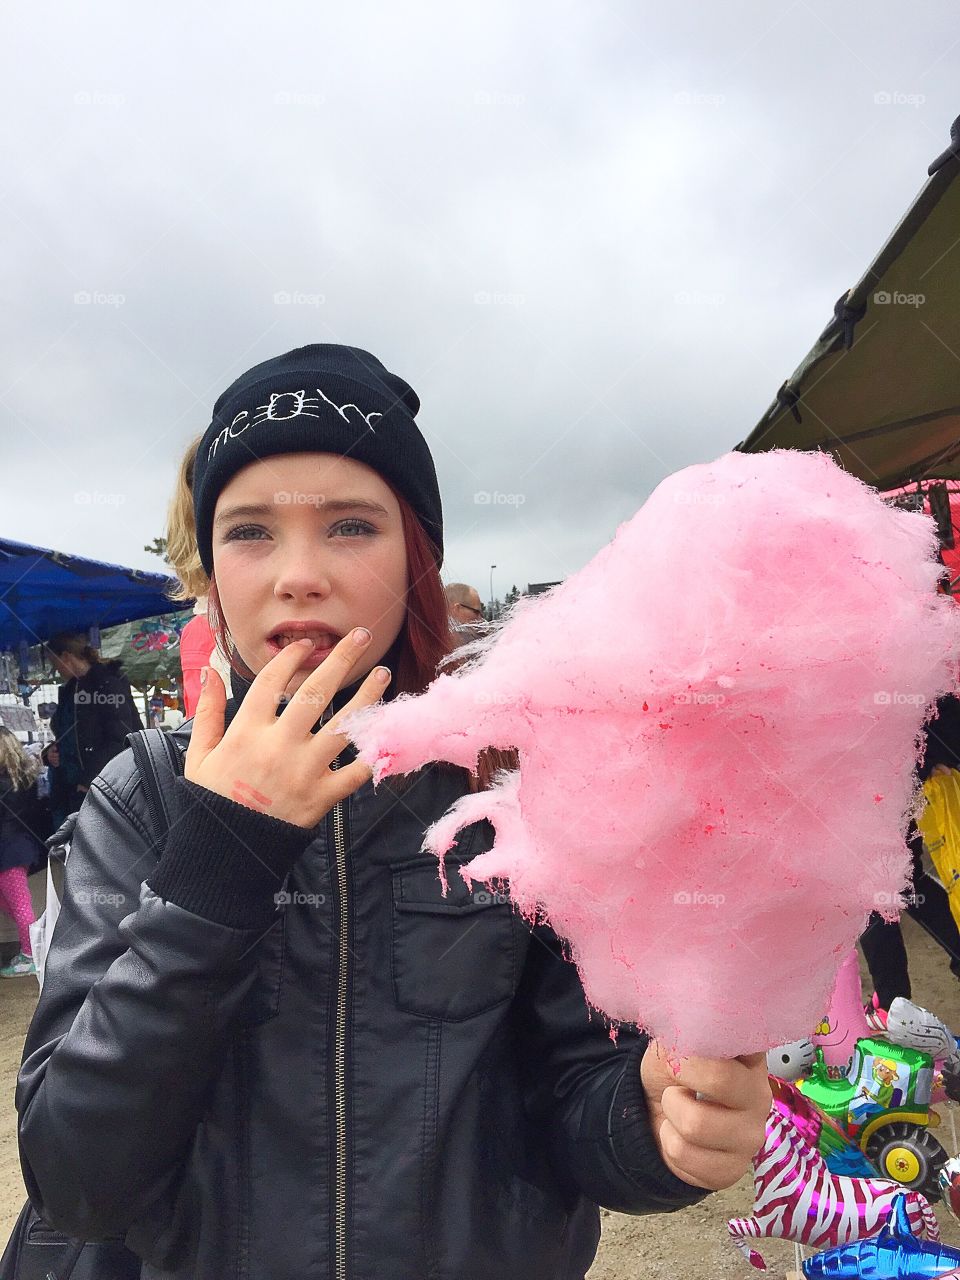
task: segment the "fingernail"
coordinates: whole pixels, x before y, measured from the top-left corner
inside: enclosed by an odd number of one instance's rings
[[[353,636],[354,642],[359,645],[366,644],[372,637],[370,632],[366,628],[361,627],[354,629]]]
[[[313,641],[308,637],[303,637],[298,640],[294,643],[298,643],[302,645],[309,645],[313,648]]]
[[[209,670],[209,667],[205,667],[201,670],[200,679],[200,683],[202,687],[206,682]]]
[[[391,678],[391,673],[389,669],[385,667],[377,667],[374,674],[377,681],[380,683],[386,684]]]

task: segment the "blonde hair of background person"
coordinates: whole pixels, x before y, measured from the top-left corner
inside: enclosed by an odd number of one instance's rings
[[[22,745],[11,730],[4,726],[0,726],[0,771],[6,772],[16,790],[22,790],[35,781],[39,773],[39,761],[27,754]]]
[[[194,614],[208,617],[208,595],[210,584],[201,562],[197,544],[192,488],[195,459],[202,436],[198,434],[187,446],[179,466],[173,494],[168,509],[166,540],[167,557],[178,580],[178,586],[170,593],[172,599],[184,602],[195,598]],[[209,660],[229,689],[230,677],[229,659],[215,643]]]

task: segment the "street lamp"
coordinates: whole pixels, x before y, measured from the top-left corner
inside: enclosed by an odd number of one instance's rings
[[[490,569],[490,620],[493,621],[494,615],[493,577],[493,571],[497,568],[497,564],[491,564]]]

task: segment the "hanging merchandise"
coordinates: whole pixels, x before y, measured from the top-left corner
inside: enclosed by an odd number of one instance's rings
[[[923,790],[927,803],[917,822],[921,836],[939,877],[947,892],[953,917],[960,927],[960,772],[951,768],[947,774],[934,774],[923,783]]]

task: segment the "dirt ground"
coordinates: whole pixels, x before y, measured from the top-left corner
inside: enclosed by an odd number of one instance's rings
[[[589,1280],[711,1280],[755,1274],[727,1239],[725,1224],[728,1217],[748,1215],[752,1204],[751,1183],[747,1177],[733,1188],[710,1198],[698,1206],[671,1215],[637,1218],[603,1212],[603,1236],[597,1260],[589,1274]],[[25,1034],[39,992],[34,977],[0,981],[0,1140],[0,1249],[9,1234],[25,1197],[18,1161],[13,1093]],[[956,1031],[960,1026],[960,983],[950,973],[942,953],[910,919],[904,919],[904,934],[909,954],[914,1000],[936,1013]],[[772,1278],[782,1278],[794,1265],[794,1247],[774,1240],[760,1245]],[[948,1113],[952,1110],[960,1132],[960,1107],[942,1107],[943,1123],[937,1136],[952,1156],[959,1153]],[[936,1208],[945,1241],[960,1248],[960,1226],[941,1205]],[[15,934],[6,919],[0,921],[0,953],[12,951]],[[30,882],[36,906],[42,910],[43,878],[35,875]],[[872,990],[864,968],[864,991]]]

